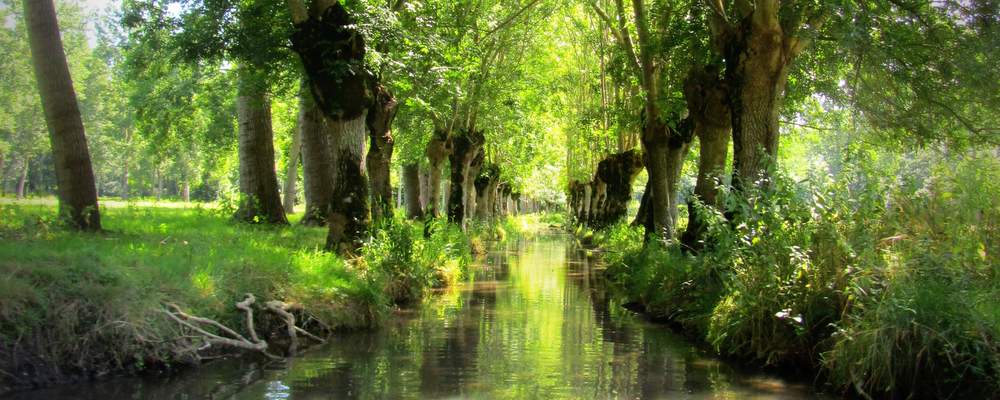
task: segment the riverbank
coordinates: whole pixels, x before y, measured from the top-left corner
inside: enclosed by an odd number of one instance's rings
[[[211,319],[245,336],[253,336],[246,328],[246,313],[235,306],[251,293],[257,301],[251,307],[260,339],[273,344],[287,341],[284,320],[263,306],[272,299],[284,303],[304,329],[321,337],[330,330],[368,328],[380,325],[393,305],[419,300],[430,287],[446,285],[459,279],[471,258],[470,239],[458,229],[438,221],[430,238],[425,239],[423,225],[399,219],[379,230],[357,258],[347,261],[323,250],[327,229],[299,226],[294,215],[291,227],[270,227],[233,223],[223,212],[204,205],[163,202],[152,205],[107,201],[101,211],[106,233],[82,234],[60,230],[54,223],[55,208],[45,203],[25,204],[7,202],[0,204],[0,342],[0,392],[192,364],[203,358],[231,354],[235,349],[217,346],[204,350],[205,337],[182,325],[167,312],[180,310],[187,315]]]
[[[874,186],[866,190],[848,187],[848,182],[794,182],[778,177],[772,193],[749,193],[750,201],[742,204],[743,223],[734,226],[708,210],[707,248],[696,255],[675,246],[643,245],[643,231],[623,225],[582,238],[604,249],[609,279],[628,302],[657,320],[667,321],[724,355],[755,365],[811,370],[836,391],[872,398],[997,398],[1000,394],[1000,284],[1000,267],[996,259],[1000,246],[1000,201],[995,196],[1000,181],[994,161],[990,168],[975,164],[956,165],[953,169],[936,171],[924,186],[899,187],[886,194]]]

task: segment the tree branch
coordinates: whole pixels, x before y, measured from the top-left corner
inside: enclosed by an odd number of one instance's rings
[[[641,68],[638,60],[632,48],[631,41],[628,37],[628,33],[624,29],[618,30],[610,17],[596,2],[592,0],[588,3],[595,12],[608,27],[615,39],[627,54],[628,63],[641,80]]]
[[[517,11],[502,22],[493,28],[484,35],[481,39],[487,39],[495,33],[505,28],[510,25],[519,17],[525,12],[540,2],[542,0],[533,0]]]

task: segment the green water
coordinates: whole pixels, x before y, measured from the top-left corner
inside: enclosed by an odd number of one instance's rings
[[[470,279],[458,286],[436,293],[412,310],[398,312],[382,330],[338,335],[328,343],[290,360],[264,365],[238,360],[224,361],[167,378],[128,379],[21,394],[18,398],[122,398],[145,399],[172,398],[303,399],[461,398],[562,399],[648,398],[653,399],[758,399],[819,398],[806,383],[792,383],[775,376],[738,370],[700,350],[664,327],[647,322],[612,302],[600,282],[600,266],[570,244],[565,236],[553,235],[495,246],[489,255],[471,270]]]

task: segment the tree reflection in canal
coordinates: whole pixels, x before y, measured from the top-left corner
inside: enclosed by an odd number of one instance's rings
[[[806,385],[790,384],[769,376],[743,374],[703,353],[663,327],[651,324],[616,305],[601,285],[599,263],[568,243],[565,237],[554,235],[495,245],[493,251],[471,270],[468,281],[432,296],[414,310],[401,312],[383,330],[340,335],[326,345],[265,373],[263,377],[237,394],[238,398],[702,398],[790,398],[817,397]]]

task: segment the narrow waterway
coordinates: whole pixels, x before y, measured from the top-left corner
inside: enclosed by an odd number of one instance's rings
[[[577,249],[565,236],[553,234],[494,246],[490,254],[471,269],[469,279],[461,285],[435,293],[413,310],[399,312],[383,330],[337,335],[328,344],[283,362],[260,366],[249,361],[229,360],[166,378],[128,379],[21,394],[18,398],[122,398],[143,399],[172,398],[302,399],[461,398],[534,398],[763,399],[819,398],[806,383],[793,383],[771,375],[741,371],[707,354],[662,326],[652,324],[615,304],[600,283],[600,266]]]

